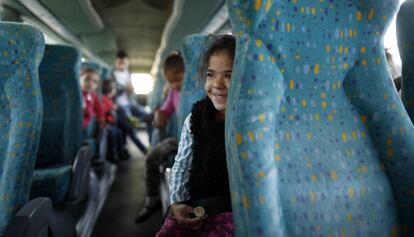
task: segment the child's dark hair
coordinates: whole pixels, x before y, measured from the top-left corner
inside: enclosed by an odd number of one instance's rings
[[[175,51],[171,53],[168,55],[164,62],[164,72],[171,69],[179,70],[184,71],[185,69],[184,62],[182,57],[179,51]]]
[[[83,74],[88,74],[93,73],[98,74],[96,70],[92,68],[86,67],[85,68],[81,68],[80,75],[81,76],[85,75]]]
[[[116,57],[118,58],[122,58],[120,59],[124,58],[128,58],[128,53],[127,55],[126,51],[122,50],[119,50],[117,53]]]
[[[110,94],[113,90],[115,85],[114,81],[110,80],[103,80],[102,83],[102,92],[105,96],[106,95]]]
[[[204,80],[206,71],[207,71],[210,58],[213,54],[218,53],[225,53],[234,61],[236,41],[234,36],[226,34],[227,35],[210,35],[207,39],[206,46],[203,53],[201,55],[199,67],[199,74],[200,78]]]

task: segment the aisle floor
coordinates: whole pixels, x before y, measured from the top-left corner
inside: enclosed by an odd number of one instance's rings
[[[109,194],[98,219],[93,232],[92,237],[153,237],[160,228],[162,224],[162,214],[161,209],[152,215],[148,221],[140,224],[135,224],[134,221],[139,211],[144,205],[145,194],[144,175],[145,157],[129,140],[128,147],[132,157],[130,160],[119,165],[117,174],[112,186]],[[140,132],[139,137],[144,141],[148,140],[144,134]]]

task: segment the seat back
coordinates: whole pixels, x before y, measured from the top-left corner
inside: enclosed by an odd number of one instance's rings
[[[90,69],[95,70],[98,75],[101,76],[102,74],[103,68],[96,62],[91,60],[87,60],[87,61],[81,63],[81,69]]]
[[[100,78],[101,76],[101,80],[105,80],[110,79],[111,74],[110,76],[110,74],[111,70],[105,67],[102,67],[101,73]]]
[[[304,1],[253,1],[232,0],[226,1],[233,29],[237,36],[236,56],[226,114],[226,147],[237,236],[366,236],[413,235],[414,219],[411,191],[414,183],[414,129],[394,87],[388,71],[382,37],[398,6],[397,0]]]
[[[401,6],[397,16],[397,29],[398,45],[401,58],[402,62],[402,77],[401,98],[408,113],[412,121],[414,121],[414,57],[414,34],[412,28],[414,21],[412,14],[414,13],[414,1],[408,0],[401,5]]]
[[[42,33],[38,30],[32,27],[21,24],[0,22],[0,137],[0,235],[4,234],[5,228],[13,214],[25,203],[28,201],[33,170],[38,147],[42,116],[42,100],[41,96],[37,70],[44,50],[44,39]]]
[[[183,124],[185,119],[191,111],[193,103],[201,99],[205,94],[204,90],[204,86],[199,77],[198,68],[199,70],[199,61],[200,53],[207,40],[208,36],[199,34],[200,35],[194,34],[195,35],[190,35],[185,38],[181,48],[181,50],[185,65],[185,72],[183,84],[181,89],[180,96],[179,110],[177,115],[179,124],[178,131],[181,131]]]
[[[44,110],[41,139],[38,156],[36,163],[36,167],[45,167],[53,165],[71,164],[81,144],[82,128],[82,97],[79,82],[79,77],[80,55],[77,49],[70,46],[58,45],[47,45],[45,49],[45,53],[39,69],[39,78],[43,96]]]
[[[155,76],[155,79],[153,89],[149,94],[148,97],[148,105],[152,108],[150,109],[154,110],[158,108],[162,105],[162,101],[163,87],[165,82],[161,72],[159,70]]]
[[[165,136],[167,137],[161,137],[161,139],[168,137],[172,137],[179,138],[180,130],[179,132],[178,125],[178,120],[177,113],[175,112],[171,114],[168,120],[165,130]]]

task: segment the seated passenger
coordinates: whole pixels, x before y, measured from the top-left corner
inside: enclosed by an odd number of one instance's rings
[[[112,80],[104,80],[102,84],[102,94],[103,92],[102,100],[102,104],[103,112],[105,117],[105,121],[108,127],[108,157],[110,161],[117,163],[119,160],[119,158],[123,159],[124,153],[120,143],[122,139],[122,134],[116,123],[116,116],[115,112],[116,110],[116,106],[113,102],[113,99],[116,93],[115,84]]]
[[[133,127],[138,127],[138,118],[142,121],[146,122],[148,130],[149,136],[151,135],[152,127],[151,125],[152,115],[146,111],[145,111],[144,107],[135,100],[130,97],[133,93],[133,87],[131,81],[130,73],[128,69],[129,65],[129,61],[128,56],[126,52],[121,49],[117,54],[115,62],[115,69],[112,75],[115,80],[116,85],[117,89],[117,94],[115,100],[116,104],[118,105],[118,109],[122,111],[126,118],[125,122],[127,122]]]
[[[179,52],[174,52],[169,55],[166,59],[164,63],[164,75],[169,85],[169,89],[167,97],[161,108],[154,112],[154,125],[159,128],[164,127],[167,123],[169,118],[178,108],[180,97],[180,92],[182,84],[184,77],[184,62],[182,57]]]
[[[230,35],[214,37],[211,45],[204,54],[200,72],[205,73],[205,90],[208,97],[193,104],[192,113],[185,119],[178,151],[172,171],[170,193],[170,199],[172,216],[167,217],[161,229],[157,234],[158,237],[169,236],[234,236],[234,226],[232,217],[228,176],[226,161],[224,125],[227,97],[231,79],[235,48],[235,38]]]
[[[105,122],[101,104],[96,94],[96,90],[99,82],[99,75],[95,71],[91,70],[85,70],[87,71],[82,71],[81,76],[81,84],[83,100],[83,120],[82,125],[83,129],[87,128],[91,119],[92,119],[95,115],[100,126],[104,126]]]
[[[121,145],[120,145],[125,152],[124,152],[126,155],[126,135],[130,137],[131,140],[143,154],[147,154],[147,149],[146,147],[138,137],[135,130],[133,125],[130,121],[128,115],[124,109],[118,107],[117,111],[118,125],[121,130],[122,130],[122,134]],[[127,159],[130,158],[126,156],[123,158]]]
[[[121,49],[117,54],[115,62],[115,69],[112,75],[115,81],[117,93],[115,100],[117,106],[118,124],[122,130],[123,134],[121,141],[121,146],[125,152],[126,150],[126,137],[124,136],[129,136],[133,142],[139,149],[142,153],[147,154],[147,149],[145,146],[137,136],[134,129],[138,126],[138,117],[143,121],[147,122],[148,135],[150,136],[152,132],[152,127],[149,121],[151,117],[149,113],[144,110],[143,106],[131,99],[131,95],[133,92],[133,87],[131,82],[130,73],[128,69],[129,63],[128,56],[126,52]]]
[[[178,140],[174,138],[167,138],[155,146],[146,159],[146,189],[147,195],[144,206],[135,221],[137,223],[145,221],[152,213],[154,211],[160,207],[159,187],[160,181],[159,165],[171,155],[177,154]],[[164,103],[160,109],[155,111],[154,121],[154,125],[160,128],[165,126],[169,118],[177,109],[179,102],[180,90],[182,85],[184,74],[184,62],[180,54],[176,52],[174,52],[167,57],[164,63],[164,74],[170,89],[167,97]]]

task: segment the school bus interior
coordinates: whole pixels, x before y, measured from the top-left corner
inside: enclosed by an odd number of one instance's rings
[[[40,221],[52,217],[48,227],[40,229],[39,234],[47,232],[53,236],[122,236],[115,233],[122,230],[125,236],[152,236],[161,224],[163,214],[161,210],[148,224],[135,225],[133,221],[143,202],[143,162],[144,156],[132,147],[133,160],[117,166],[107,163],[102,167],[97,168],[90,164],[93,159],[105,156],[106,147],[105,132],[90,128],[89,139],[82,141],[74,140],[81,131],[73,129],[79,116],[72,111],[79,111],[79,89],[79,79],[76,72],[82,67],[90,67],[98,69],[103,77],[110,77],[117,51],[121,49],[128,52],[130,73],[152,74],[158,90],[164,84],[160,67],[162,60],[171,51],[180,49],[183,37],[189,34],[205,32],[230,32],[230,25],[224,1],[113,0],[73,0],[69,1],[31,0],[1,0],[1,22],[16,22],[30,25],[41,31],[47,45],[44,49],[43,59],[40,64],[39,71],[40,86],[42,90],[44,115],[41,132],[39,153],[33,157],[36,161],[31,188],[31,192],[24,194],[25,198],[30,194],[30,199],[47,196],[49,200],[42,199],[34,204],[36,213],[49,213],[47,217],[41,215],[23,223],[20,219],[13,219],[10,224],[3,220],[1,233],[10,236],[26,233],[21,236],[30,236],[33,226],[42,226]],[[154,106],[161,100],[156,92],[151,100],[147,96],[148,91],[138,95],[139,101],[147,105],[149,100],[156,101]],[[38,55],[32,55],[34,59],[39,60],[41,49],[37,49]],[[53,83],[46,78],[57,78],[61,79]],[[26,225],[26,229],[18,228],[22,223]],[[11,216],[10,212],[4,218],[9,220]],[[58,159],[52,159],[53,156],[62,156]],[[81,57],[81,67],[77,61]],[[57,142],[59,136],[64,138]],[[62,132],[60,126],[65,128]],[[9,228],[5,230],[6,223]]]
[[[274,36],[275,32],[303,31],[310,35],[316,33],[309,29],[292,27],[291,23],[274,20],[282,14],[273,1],[205,0],[0,0],[0,236],[10,237],[49,236],[80,237],[99,236],[154,236],[161,226],[168,209],[169,181],[174,155],[160,166],[161,179],[160,190],[162,208],[158,210],[145,222],[137,224],[133,221],[145,202],[145,154],[135,145],[132,138],[125,140],[130,158],[119,162],[108,162],[109,128],[102,126],[96,117],[92,117],[87,127],[81,127],[85,104],[80,83],[80,72],[85,69],[95,71],[100,77],[98,91],[102,91],[101,82],[112,78],[117,52],[124,50],[128,55],[134,98],[149,114],[162,104],[164,84],[163,61],[173,50],[180,50],[184,58],[186,69],[179,110],[173,116],[167,127],[168,134],[178,137],[184,120],[190,111],[192,104],[204,95],[203,88],[192,79],[198,76],[198,57],[208,34],[235,34],[244,47],[236,52],[242,56],[235,67],[240,72],[248,71],[263,77],[262,83],[243,84],[243,76],[236,72],[233,80],[240,86],[234,89],[235,96],[229,100],[235,113],[230,116],[226,140],[234,161],[228,163],[237,171],[231,178],[235,198],[237,234],[241,236],[270,236],[277,233],[285,237],[292,227],[282,221],[273,219],[275,212],[281,212],[279,200],[271,195],[280,191],[274,184],[286,181],[282,178],[276,181],[277,174],[293,168],[298,176],[303,170],[300,163],[294,163],[263,167],[261,161],[248,163],[250,155],[255,154],[259,157],[272,153],[266,165],[295,156],[309,158],[307,152],[316,157],[325,157],[325,151],[330,149],[325,137],[347,148],[343,153],[331,151],[335,158],[359,156],[350,142],[363,140],[370,135],[370,130],[388,129],[393,131],[385,135],[373,132],[375,138],[369,148],[360,150],[375,155],[378,149],[384,158],[380,170],[387,166],[391,177],[398,172],[393,168],[405,166],[389,159],[397,157],[414,158],[412,141],[404,142],[402,138],[414,136],[409,116],[413,117],[413,88],[410,80],[412,56],[411,14],[414,10],[411,0],[394,1],[395,9],[406,1],[405,10],[399,13],[398,18],[388,19],[392,12],[384,11],[380,27],[390,23],[383,40],[378,33],[372,43],[379,39],[393,60],[388,61],[389,72],[378,70],[384,55],[371,48],[372,59],[360,61],[344,54],[364,54],[370,46],[355,48],[325,44],[320,54],[338,53],[337,62],[333,56],[315,64],[312,52],[302,59],[299,50],[312,47],[292,36],[288,41]],[[339,92],[341,87],[348,86],[348,95],[342,94],[332,95],[332,103],[327,105],[326,93],[315,94],[321,101],[322,110],[303,115],[299,112],[314,107],[314,99],[295,100],[301,96],[294,91],[314,82],[298,83],[294,74],[312,74],[317,90],[320,67],[325,61],[342,70],[372,63],[373,73],[391,74],[394,80],[402,80],[402,102],[391,81],[380,96],[389,105],[383,114],[395,109],[399,114],[391,119],[401,121],[401,127],[377,123],[381,115],[349,117],[349,131],[339,131],[344,123],[332,125],[342,103],[349,103],[350,114],[380,103],[362,104],[365,94],[352,91],[357,80],[345,86],[339,79],[331,85],[326,78],[326,87]],[[289,197],[281,196],[283,202],[307,206],[325,196],[312,190],[306,194]],[[320,0],[320,12],[311,7],[291,8],[292,14],[312,15],[323,14],[330,17],[326,1]],[[333,168],[323,174],[309,173],[309,180],[301,188],[325,178],[335,181],[341,179]],[[133,131],[148,149],[150,144],[146,121],[140,121]],[[356,37],[356,31],[345,25],[331,36],[339,39]],[[349,188],[343,192],[346,200],[350,200],[366,191]],[[356,176],[363,177],[372,168],[361,161]],[[269,121],[275,116],[271,110],[293,113],[282,116],[277,125]],[[316,221],[314,226],[309,227],[303,236],[315,236],[320,222]],[[350,25],[365,18],[358,12],[349,14]],[[256,35],[247,30],[252,24],[248,17],[261,22],[257,27]],[[369,9],[367,16],[369,27],[377,27],[370,19],[378,20],[376,15]],[[326,122],[326,127],[313,131],[312,123]],[[291,78],[275,85],[273,78],[279,79],[288,74]],[[263,133],[276,126],[281,130],[269,136]],[[412,208],[412,188],[410,200],[402,198],[401,202]],[[294,213],[292,224],[298,219],[307,225],[307,217],[296,217]],[[315,65],[296,66],[301,60],[308,60]],[[289,53],[284,45],[288,43],[297,44]],[[249,12],[247,5],[255,2],[256,11]],[[310,130],[303,134],[302,117]],[[312,140],[323,147],[309,149]],[[278,43],[282,46],[266,45],[266,40]],[[349,223],[360,217],[347,215]],[[397,230],[391,229],[391,236],[400,236]],[[294,51],[298,53],[289,61],[288,55]],[[261,214],[271,219],[253,218]],[[272,16],[262,13],[269,10],[274,11]],[[295,147],[283,146],[298,141]],[[332,104],[332,113],[324,113]],[[305,165],[309,168],[313,164],[310,159]],[[400,140],[402,148],[393,147]],[[292,191],[286,183],[283,190]],[[320,160],[313,165],[324,166]],[[267,177],[262,168],[272,174]],[[299,2],[292,0],[285,4],[293,4]],[[276,65],[284,71],[273,70]],[[413,175],[406,175],[408,183]],[[404,213],[406,219],[414,215]],[[333,73],[331,77],[346,74]],[[249,122],[243,123],[243,118],[249,118]],[[360,31],[365,36],[372,33]],[[341,134],[335,139],[332,134]],[[363,72],[362,78],[370,73]],[[384,146],[376,149],[375,144]],[[265,177],[271,181],[261,181]],[[253,107],[251,101],[257,102]]]

